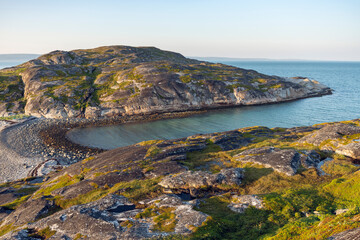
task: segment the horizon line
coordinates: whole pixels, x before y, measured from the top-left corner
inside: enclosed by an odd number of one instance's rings
[[[359,60],[345,60],[325,59],[307,59],[287,58],[276,58],[256,57],[232,57],[212,56],[190,56],[182,55],[185,57],[189,58],[202,59],[206,61],[206,59],[211,60],[221,59],[223,61],[247,61],[245,60],[252,61],[320,61],[339,62],[360,62],[360,58]],[[33,55],[40,56],[48,53],[39,54],[41,53],[0,53],[0,56],[9,55]]]

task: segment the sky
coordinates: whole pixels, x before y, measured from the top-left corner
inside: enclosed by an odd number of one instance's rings
[[[0,54],[17,53],[45,53],[55,50],[64,50],[83,49],[109,45],[152,46],[181,53],[186,56],[213,57],[292,59],[360,61],[360,0],[217,0],[102,0],[0,0]]]

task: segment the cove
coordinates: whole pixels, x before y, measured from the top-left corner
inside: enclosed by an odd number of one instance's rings
[[[68,139],[82,145],[107,149],[111,149],[153,139],[173,139],[185,137],[196,134],[226,131],[249,126],[286,127],[306,126],[324,122],[341,121],[359,118],[360,108],[360,97],[358,93],[360,86],[360,62],[325,62],[303,61],[247,61],[227,62],[221,61],[223,63],[247,69],[253,69],[262,73],[287,77],[302,76],[317,80],[333,89],[333,95],[305,99],[289,102],[258,106],[249,106],[219,110],[214,110],[201,114],[179,119],[169,119],[142,123],[126,124],[115,126],[94,127],[73,129],[67,135]]]

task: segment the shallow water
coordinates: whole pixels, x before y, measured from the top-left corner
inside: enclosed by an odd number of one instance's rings
[[[251,106],[219,110],[215,110],[202,114],[180,119],[170,119],[144,123],[102,127],[75,129],[67,136],[73,141],[85,145],[107,149],[133,144],[142,141],[154,139],[171,139],[184,137],[195,134],[225,131],[243,127],[260,125],[270,127],[289,127],[309,125],[325,122],[355,119],[360,117],[360,96],[358,92],[360,88],[360,62],[319,62],[311,61],[247,61],[227,62],[223,63],[247,69],[253,69],[265,74],[283,76],[283,77],[302,76],[317,80],[335,90],[333,95],[299,100],[291,102],[259,106]]]

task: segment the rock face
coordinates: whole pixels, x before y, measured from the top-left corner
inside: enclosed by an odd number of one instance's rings
[[[285,173],[287,175],[291,176],[295,174],[297,170],[300,165],[300,154],[296,151],[292,149],[282,149],[270,147],[265,147],[261,148],[257,148],[246,150],[241,153],[234,156],[237,161],[257,163],[274,169],[279,172]]]
[[[55,51],[23,64],[16,67],[0,70],[0,77],[2,81],[0,87],[0,116],[22,113],[39,117],[54,118],[78,117],[95,118],[148,113],[182,111],[231,106],[261,104],[272,103],[322,95],[331,94],[331,89],[315,81],[304,78],[285,78],[264,75],[252,70],[247,70],[225,65],[199,61],[186,58],[180,54],[161,50],[151,47],[111,46],[85,50],[63,51]]]

